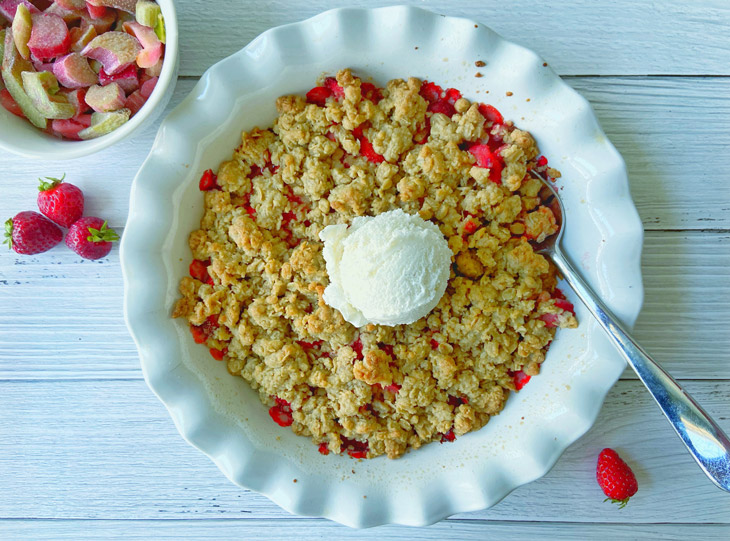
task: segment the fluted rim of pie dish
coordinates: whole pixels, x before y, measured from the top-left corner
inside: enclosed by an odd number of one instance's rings
[[[568,210],[564,249],[625,324],[634,325],[643,299],[640,264],[643,229],[630,196],[624,161],[603,133],[588,102],[560,79],[535,53],[505,40],[480,22],[440,15],[415,7],[397,6],[374,9],[345,8],[328,11],[307,20],[268,30],[238,52],[209,68],[187,98],[162,123],[153,147],[133,182],[129,217],[122,242],[121,255],[125,287],[125,319],[138,348],[145,379],[169,411],[182,437],[208,455],[232,482],[265,495],[292,514],[328,518],[353,527],[370,527],[385,524],[428,525],[453,514],[492,507],[511,491],[546,474],[564,450],[592,426],[605,396],[626,366],[580,303],[565,290],[578,309],[579,329],[558,331],[540,375],[509,399],[503,412],[481,429],[447,444],[432,443],[392,461],[383,457],[362,461],[336,455],[322,456],[310,441],[272,423],[257,396],[241,379],[232,377],[192,340],[185,322],[169,318],[180,278],[185,275],[191,256],[185,240],[202,216],[202,198],[196,188],[199,175],[231,154],[240,131],[274,119],[273,102],[281,94],[305,92],[323,72],[332,73],[345,66],[381,85],[391,78],[413,76],[458,88],[471,100],[493,103],[510,120],[533,133],[542,151],[565,176],[558,183]]]

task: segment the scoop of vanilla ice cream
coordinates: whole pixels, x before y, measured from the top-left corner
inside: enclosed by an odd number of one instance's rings
[[[320,232],[320,238],[324,243],[323,253],[330,282],[324,293],[324,301],[342,314],[345,320],[358,327],[371,323],[391,326],[411,323],[428,314],[438,303],[446,288],[450,271],[452,253],[446,240],[436,225],[421,218],[397,209],[372,217],[356,217],[351,224],[330,225]]]

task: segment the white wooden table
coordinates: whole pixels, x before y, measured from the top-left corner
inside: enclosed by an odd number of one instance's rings
[[[730,537],[730,496],[714,487],[699,471],[634,375],[627,372],[610,393],[595,427],[565,453],[547,477],[518,489],[489,511],[458,515],[425,529],[386,527],[360,532],[326,521],[291,516],[263,497],[232,485],[205,456],[181,440],[165,410],[144,383],[133,344],[122,318],[122,282],[117,248],[101,262],[84,262],[63,247],[31,258],[0,250],[0,539],[168,538],[319,539],[323,538],[436,539],[485,539],[489,537],[712,539]],[[643,268],[646,297],[635,335],[730,432],[730,37],[730,1],[652,2],[637,0],[547,2],[475,0],[409,2],[447,14],[471,17],[543,55],[566,80],[592,102],[606,132],[627,161],[633,195],[646,229]],[[86,191],[88,213],[104,217],[121,233],[125,224],[130,183],[155,138],[156,125],[135,139],[91,157],[67,162],[31,162],[0,151],[0,217],[35,208],[37,176],[63,174]],[[327,0],[217,0],[180,0],[182,75],[170,107],[180,102],[208,66],[238,49],[267,28],[305,18],[343,3]],[[601,447],[616,447],[634,466],[641,489],[623,511],[605,502],[594,480],[595,460]],[[387,5],[385,0],[350,2],[358,6]]]

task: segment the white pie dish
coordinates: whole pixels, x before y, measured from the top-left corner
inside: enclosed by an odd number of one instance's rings
[[[543,152],[564,175],[559,183],[570,223],[563,246],[589,281],[624,322],[633,325],[643,301],[640,268],[642,228],[629,194],[624,162],[602,132],[587,102],[554,74],[534,53],[506,41],[478,22],[442,16],[410,6],[375,9],[338,9],[302,22],[268,30],[241,51],[211,67],[189,95],[163,122],[152,150],[135,179],[121,252],[125,284],[125,318],[138,347],[146,381],[167,407],[183,437],[210,456],[230,480],[265,495],[294,514],[325,517],[357,528],[392,523],[423,526],[455,513],[491,507],[516,487],[545,475],[565,449],[592,426],[605,395],[624,369],[624,362],[576,299],[579,329],[559,331],[540,375],[509,401],[503,412],[482,429],[447,444],[430,444],[393,462],[383,457],[361,462],[345,457],[320,455],[310,441],[273,424],[257,395],[242,379],[229,376],[223,364],[213,361],[205,348],[195,345],[184,321],[169,319],[179,280],[186,272],[191,256],[187,246],[187,234],[198,227],[203,203],[196,183],[203,169],[216,168],[238,144],[241,130],[270,125],[276,114],[273,100],[282,94],[307,92],[319,75],[346,67],[381,84],[395,77],[415,76],[460,89],[468,99],[489,102],[535,136]]]

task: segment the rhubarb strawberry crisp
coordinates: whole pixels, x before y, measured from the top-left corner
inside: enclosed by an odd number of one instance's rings
[[[542,184],[528,172],[533,169],[555,179],[560,172],[548,167],[532,136],[504,119],[495,107],[466,100],[458,91],[414,78],[392,80],[381,88],[359,79],[346,68],[303,95],[282,96],[275,101],[279,113],[271,128],[246,131],[230,159],[200,178],[206,208],[199,228],[188,237],[193,259],[188,277],[183,278],[173,316],[186,318],[195,341],[206,345],[214,359],[225,362],[230,373],[247,381],[259,394],[273,421],[313,440],[321,453],[346,453],[355,458],[398,457],[431,441],[447,442],[484,426],[504,405],[510,391],[517,391],[538,372],[557,327],[577,327],[572,306],[556,288],[556,269],[530,245],[558,231],[555,217],[538,195]],[[413,234],[442,238],[445,249],[444,291],[426,315],[408,324],[351,324],[324,299],[330,282],[321,233],[329,226],[340,226],[340,233],[357,229],[361,220],[373,220],[393,210],[404,227],[417,219]],[[387,257],[374,270],[391,262]]]

